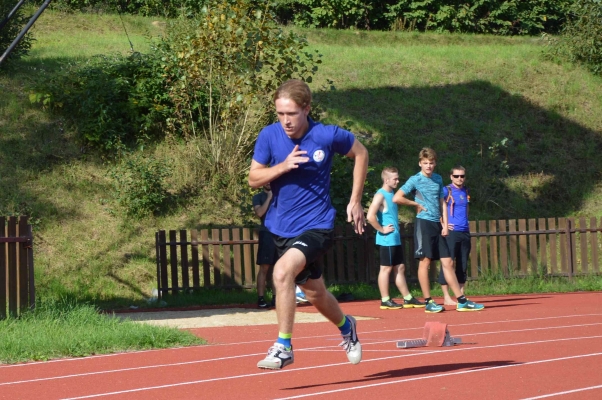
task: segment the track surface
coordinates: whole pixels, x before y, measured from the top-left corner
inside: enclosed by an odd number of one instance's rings
[[[45,362],[0,366],[0,399],[218,399],[280,399],[311,398],[342,399],[440,399],[444,396],[451,399],[602,399],[602,293],[575,293],[498,296],[470,298],[486,305],[486,311],[461,313],[451,310],[438,314],[426,314],[422,309],[380,310],[377,301],[344,303],[342,307],[346,313],[375,319],[358,321],[358,333],[364,349],[362,362],[357,365],[348,364],[344,351],[337,346],[341,339],[336,328],[328,323],[296,324],[294,333],[295,363],[280,371],[258,370],[256,365],[277,336],[277,327],[273,325],[194,329],[194,333],[209,340],[211,345],[186,348],[129,353]],[[426,321],[446,322],[452,336],[462,338],[464,345],[444,348],[396,349],[397,340],[420,338]],[[315,312],[312,306],[304,306],[302,311]]]

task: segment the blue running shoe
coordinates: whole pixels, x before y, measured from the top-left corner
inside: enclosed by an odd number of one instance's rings
[[[436,303],[432,300],[431,300],[426,304],[425,311],[427,313],[438,313],[444,311],[444,307],[441,306]]]
[[[296,300],[297,304],[304,304],[309,302],[306,297],[305,293],[301,292],[297,292],[296,295]]]
[[[483,310],[485,308],[484,305],[475,303],[475,302],[469,300],[464,303],[457,303],[457,306],[456,310],[460,312],[479,311]]]

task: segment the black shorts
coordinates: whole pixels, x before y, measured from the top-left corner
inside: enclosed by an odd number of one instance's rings
[[[322,255],[332,247],[334,239],[334,231],[330,229],[315,229],[306,231],[294,238],[284,238],[273,234],[274,241],[277,249],[278,257],[281,257],[288,249],[293,248],[300,250],[304,254],[306,261],[305,268],[299,273],[295,279],[295,284],[302,284],[306,283],[308,279],[319,279],[322,275],[322,266],[319,259]]]
[[[467,279],[467,265],[471,248],[471,240],[469,232],[449,231],[449,235],[445,239],[456,263],[455,267],[455,271],[457,279],[460,284],[464,284]],[[447,284],[442,269],[439,275],[438,282],[443,285]]]
[[[441,223],[417,218],[415,224],[415,259],[427,258],[431,260],[438,260],[451,257],[451,254],[448,248],[447,243],[443,236],[441,236],[442,227]]]
[[[380,260],[380,266],[397,266],[404,263],[403,245],[397,245],[395,246],[379,246]]]
[[[276,246],[273,239],[272,234],[268,231],[264,229],[259,230],[258,237],[258,248],[256,261],[257,265],[274,265],[278,259],[277,254]]]

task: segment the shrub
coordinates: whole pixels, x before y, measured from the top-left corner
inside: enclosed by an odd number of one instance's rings
[[[568,22],[563,26],[562,35],[557,39],[553,39],[551,50],[548,54],[555,55],[575,63],[583,64],[588,69],[597,74],[602,74],[602,0],[576,0],[568,15]]]
[[[170,195],[166,189],[166,180],[171,174],[171,167],[164,160],[160,160],[151,155],[144,155],[140,153],[136,153],[128,156],[112,170],[111,174],[115,181],[117,199],[119,203],[125,211],[126,215],[136,218],[141,218],[153,214],[157,214],[165,210]]]
[[[117,151],[144,141],[161,134],[161,125],[170,111],[169,99],[164,92],[164,81],[157,60],[152,56],[135,53],[129,56],[115,55],[93,57],[89,60],[66,65],[61,71],[49,79],[38,84],[30,95],[30,100],[65,116],[76,126],[79,140],[83,145],[92,147],[105,153],[115,155]]]
[[[298,0],[295,2],[290,2],[289,6],[295,10],[294,15],[294,20],[297,25],[309,27],[353,28],[366,29],[376,29],[388,27],[387,17],[386,13],[388,4],[392,1],[358,0],[342,0],[326,2],[318,0]]]
[[[239,0],[211,1],[197,18],[176,20],[170,24],[166,37],[156,48],[161,58],[163,71],[166,76],[167,92],[173,105],[173,114],[167,121],[167,126],[173,134],[195,144],[199,161],[206,165],[211,181],[217,189],[230,190],[234,197],[250,164],[250,155],[259,130],[274,119],[273,107],[271,97],[276,89],[283,81],[295,77],[310,82],[320,60],[320,55],[304,51],[308,44],[305,38],[291,32],[285,33],[278,24],[269,5]]]
[[[189,15],[199,11],[205,4],[205,0],[135,0],[131,1],[115,0],[56,0],[51,3],[51,7],[63,11],[100,11],[121,12],[146,16],[155,16],[174,17],[181,14]],[[36,2],[41,3],[39,0]]]
[[[571,4],[572,0],[509,0],[481,0],[470,2],[455,0],[423,1],[398,0],[390,7],[388,15],[406,21],[412,21],[413,26],[421,30],[428,30],[440,32],[459,32],[507,34],[537,34],[544,31],[553,32],[558,30],[567,7]]]
[[[469,2],[462,0],[433,0],[427,1],[405,0],[340,0],[325,2],[318,0],[279,0],[279,13],[285,18],[292,18],[297,25],[311,27],[355,28],[366,29],[391,29],[448,32],[462,32],[508,34],[536,34],[542,32],[557,32],[567,8],[574,0],[480,0]],[[294,11],[286,13],[287,8]]]
[[[0,55],[5,52],[26,24],[30,18],[30,16],[25,16],[21,7],[6,24],[2,29],[0,33]],[[11,60],[17,59],[27,54],[31,47],[33,40],[33,35],[29,32],[28,32],[10,54],[7,60],[13,59]],[[5,18],[15,6],[17,2],[9,0],[0,0],[0,20],[4,20]]]

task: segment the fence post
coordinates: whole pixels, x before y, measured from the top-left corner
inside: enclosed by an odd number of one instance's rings
[[[27,249],[27,262],[29,281],[29,308],[34,310],[36,302],[35,283],[34,269],[33,246],[33,229],[31,225],[29,225],[27,230],[29,238]]]
[[[8,307],[9,313],[12,317],[16,317],[18,314],[18,279],[17,252],[17,242],[9,242],[7,251],[8,257]],[[14,238],[17,236],[17,230],[16,217],[12,216],[8,217],[7,237]]]
[[[568,277],[572,282],[573,276],[573,248],[571,231],[572,229],[572,223],[571,219],[566,219],[566,235],[567,239],[565,243],[566,243],[567,247],[566,251],[567,257],[567,261]]]
[[[8,266],[6,262],[6,253],[7,243],[0,243],[0,319],[5,319],[7,316],[6,312],[7,302],[7,274]],[[6,233],[6,221],[5,217],[0,217],[0,238],[5,237]]]

